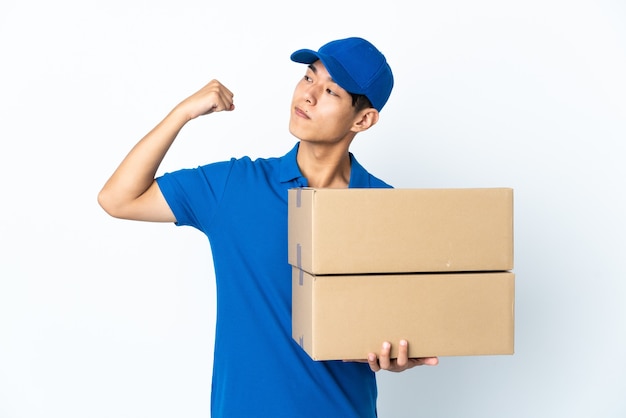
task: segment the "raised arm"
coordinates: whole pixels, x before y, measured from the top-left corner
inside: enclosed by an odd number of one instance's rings
[[[155,179],[156,172],[164,157],[180,131],[187,122],[200,116],[215,112],[234,109],[233,94],[217,80],[213,80],[201,89],[181,102],[154,128],[134,146],[108,180],[98,194],[98,201],[102,208],[111,216],[124,219],[160,222],[175,222],[175,217],[161,193]]]

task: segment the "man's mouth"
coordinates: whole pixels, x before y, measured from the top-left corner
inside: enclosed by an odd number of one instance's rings
[[[299,107],[295,107],[294,111],[297,116],[302,117],[308,119],[310,119],[307,113],[300,108]]]

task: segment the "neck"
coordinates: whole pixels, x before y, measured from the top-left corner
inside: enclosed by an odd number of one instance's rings
[[[302,173],[307,179],[309,187],[320,188],[347,188],[349,184],[351,165],[348,147],[327,146],[300,141],[297,157],[297,163]]]

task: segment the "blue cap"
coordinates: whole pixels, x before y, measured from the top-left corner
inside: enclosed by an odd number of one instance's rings
[[[394,84],[392,72],[384,56],[376,47],[366,40],[358,37],[353,37],[329,42],[316,51],[305,49],[295,51],[291,56],[291,60],[299,63],[310,64],[320,59],[335,82],[349,93],[365,95],[379,112],[388,100]]]

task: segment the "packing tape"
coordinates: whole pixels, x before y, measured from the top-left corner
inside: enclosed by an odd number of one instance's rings
[[[297,266],[299,270],[299,285],[303,287],[303,283],[304,277],[303,279],[302,260],[301,262],[302,254],[302,248],[300,244],[298,243],[296,248],[297,250]]]
[[[298,242],[296,250],[297,254],[297,266],[300,270],[302,267],[302,248],[300,244]]]

